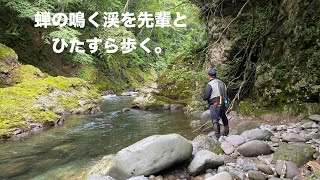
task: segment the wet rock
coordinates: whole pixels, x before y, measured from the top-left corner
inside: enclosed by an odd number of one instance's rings
[[[256,166],[258,170],[264,173],[269,175],[273,175],[274,173],[270,166],[263,164],[259,164]]]
[[[245,131],[257,128],[259,128],[259,124],[256,122],[248,121],[244,121],[240,123],[239,123],[236,128],[235,133],[239,135],[240,134],[244,132]]]
[[[266,179],[264,175],[263,176],[262,172],[254,170],[250,170],[248,173],[248,176],[250,180],[265,180]]]
[[[232,176],[228,173],[226,172],[221,172],[223,173],[219,173],[211,177],[204,179],[207,180],[233,180]]]
[[[252,129],[244,132],[240,134],[242,135],[241,136],[245,138],[247,140],[265,140],[270,141],[270,139],[273,134],[269,131],[256,128],[257,129]]]
[[[312,121],[320,122],[320,115],[316,114],[314,115],[309,116],[309,119],[314,120]]]
[[[13,177],[21,175],[31,170],[31,166],[24,162],[14,162],[5,165],[1,165],[0,168],[0,179],[5,178],[13,178]]]
[[[211,151],[217,154],[222,154],[223,152],[223,151],[220,146],[218,142],[211,138],[205,135],[198,135],[192,142],[193,150],[192,154],[194,155],[201,150],[206,150]]]
[[[279,160],[276,162],[276,166],[275,168],[276,172],[280,177],[284,177],[287,178],[292,179],[299,174],[299,169],[297,165],[292,162],[288,161],[285,161]]]
[[[287,144],[289,143],[284,143],[280,145],[280,147],[275,150],[274,157],[274,162],[278,161],[276,160],[281,160],[290,161],[298,165],[298,167],[300,167],[309,161],[313,159],[313,154],[317,151],[310,146],[310,145],[303,143],[293,143]]]
[[[283,140],[289,142],[305,142],[306,140],[305,138],[298,134],[292,133],[287,133],[289,134],[284,134],[283,136]]]
[[[267,155],[272,153],[272,151],[269,145],[265,142],[257,140],[253,140],[239,146],[238,149],[239,153],[246,157],[253,157],[261,155]]]
[[[242,136],[238,135],[229,135],[231,136],[227,136],[225,139],[226,141],[230,143],[235,147],[237,147],[245,142],[245,140]]]
[[[221,147],[225,154],[229,155],[230,154],[234,152],[235,148],[232,144],[226,141],[224,141],[221,143]]]
[[[206,169],[211,168],[217,168],[222,165],[224,164],[224,163],[223,159],[219,156],[209,151],[205,150],[200,150],[195,156],[189,165],[187,169],[188,172],[193,175],[197,175],[203,173]]]

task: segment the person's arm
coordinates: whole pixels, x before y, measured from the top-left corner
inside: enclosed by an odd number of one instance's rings
[[[210,100],[211,95],[212,91],[212,88],[208,83],[205,89],[205,91],[202,96],[203,100]]]

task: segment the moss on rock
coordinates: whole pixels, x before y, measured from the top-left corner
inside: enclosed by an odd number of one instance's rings
[[[294,162],[296,164],[300,167],[307,163],[309,161],[313,159],[313,154],[317,151],[310,146],[306,144],[302,143],[293,143],[287,144],[289,143],[283,143],[285,144],[281,144],[279,148],[275,151],[274,156],[274,162],[276,162],[278,160],[282,160]]]

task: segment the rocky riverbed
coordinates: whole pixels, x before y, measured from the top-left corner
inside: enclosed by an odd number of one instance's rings
[[[120,151],[115,155],[106,156],[83,175],[83,179],[121,179],[142,180],[146,179],[159,180],[165,179],[170,180],[184,179],[203,180],[230,180],[235,179],[243,180],[248,179],[253,180],[302,179],[318,179],[320,174],[320,134],[320,115],[312,115],[308,119],[297,122],[284,125],[277,125],[263,124],[256,126],[258,124],[250,125],[250,121],[246,121],[237,125],[234,132],[230,135],[226,137],[222,136],[219,140],[215,138],[213,132],[200,135],[190,141],[177,134],[161,135],[157,135],[146,138]],[[234,120],[237,116],[234,112],[233,116]]]

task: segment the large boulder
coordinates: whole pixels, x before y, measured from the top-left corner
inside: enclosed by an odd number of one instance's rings
[[[272,153],[272,151],[269,145],[265,142],[257,140],[253,140],[239,146],[238,149],[239,153],[246,157],[253,157],[261,155],[267,155]]]
[[[222,172],[220,173],[219,173],[211,177],[204,179],[207,180],[233,180],[233,179],[232,175],[226,172]]]
[[[273,134],[270,131],[266,130],[264,130],[256,128],[257,129],[253,129],[246,131],[245,130],[242,134],[241,132],[241,136],[248,140],[268,140],[268,142]]]
[[[224,160],[218,155],[206,150],[200,150],[195,156],[189,165],[187,169],[189,173],[193,175],[197,175],[203,173],[205,170],[210,169],[214,169],[224,164]]]
[[[223,152],[218,142],[208,136],[202,134],[193,139],[192,143],[193,149],[193,150],[192,154],[194,155],[198,152],[202,150],[207,150],[213,152],[217,154],[222,154]]]
[[[170,167],[175,164],[182,162],[191,158],[192,154],[192,144],[188,140],[181,136],[177,134],[170,134],[168,135],[156,135],[148,137],[128,147],[121,150],[109,161],[111,163],[103,170],[105,175],[109,175],[117,179],[124,179],[129,178],[133,176],[139,176],[143,175],[147,176],[153,174]]]
[[[0,43],[0,87],[4,87],[13,85],[15,82],[16,75],[18,71],[18,57],[16,53],[10,48]]]
[[[242,122],[241,122],[237,125],[235,129],[235,133],[239,135],[240,134],[245,131],[257,128],[261,127],[260,126],[257,122],[251,121],[244,121]]]
[[[281,160],[290,161],[298,165],[298,167],[300,167],[309,161],[313,159],[313,154],[316,153],[316,150],[311,147],[310,145],[303,143],[284,143],[280,145],[280,147],[275,150],[274,157],[274,162],[278,161],[276,160]]]
[[[285,177],[286,178],[292,179],[296,176],[299,175],[299,169],[296,164],[292,163],[294,162],[278,160],[276,163],[275,169],[277,174],[281,177]]]

